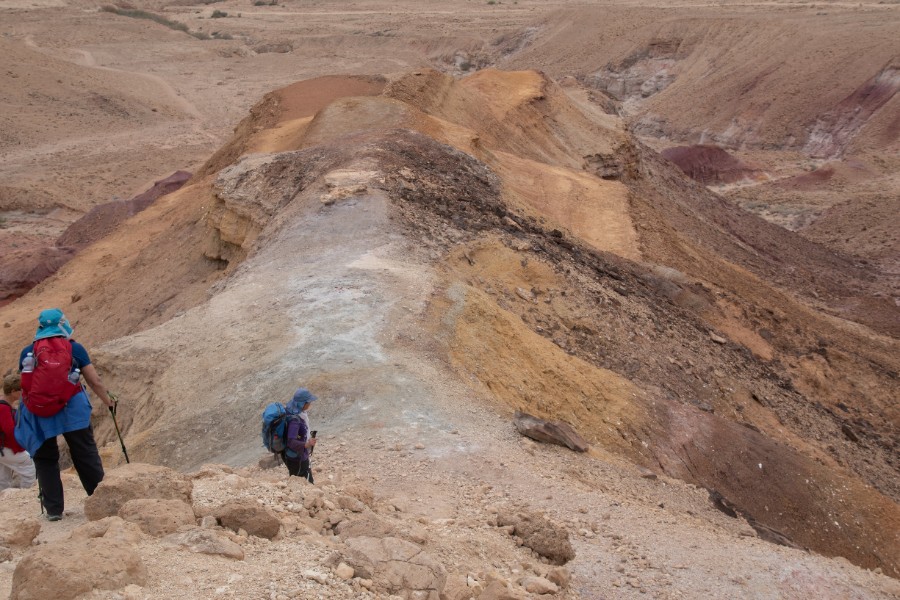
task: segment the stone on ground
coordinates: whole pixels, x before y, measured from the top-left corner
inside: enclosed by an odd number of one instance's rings
[[[246,500],[230,502],[218,508],[215,512],[215,516],[221,525],[238,532],[242,529],[251,535],[263,538],[273,539],[280,533],[281,521],[273,512],[253,501]]]
[[[514,418],[514,423],[518,432],[523,435],[538,441],[565,446],[579,452],[585,452],[590,448],[587,442],[570,424],[560,421],[547,421],[531,415],[517,411]]]
[[[537,514],[511,513],[498,514],[497,523],[498,527],[512,527],[512,533],[522,539],[525,546],[530,548],[556,565],[562,565],[571,560],[575,557],[575,552],[569,540],[568,531]]]
[[[185,548],[192,552],[211,555],[217,555],[238,560],[243,560],[245,555],[242,546],[228,539],[213,530],[196,528],[188,531],[173,534],[165,537],[164,541],[176,546]]]
[[[41,524],[37,519],[29,517],[8,515],[5,515],[0,521],[0,545],[10,547],[22,548],[30,546],[41,530]]]
[[[88,520],[97,520],[105,517],[117,515],[122,506],[131,499],[176,499],[191,505],[193,484],[188,476],[165,467],[138,463],[132,463],[117,468],[107,473],[104,479],[92,495],[85,500],[84,511]]]
[[[380,538],[363,536],[345,539],[347,550],[343,560],[353,568],[357,576],[373,580],[376,592],[384,594],[398,594],[404,597],[413,597],[431,600],[438,600],[446,580],[446,571],[441,564],[419,546],[405,540],[390,537]]]
[[[139,543],[143,536],[140,527],[135,523],[128,522],[117,516],[113,516],[86,523],[73,530],[70,537],[74,540],[85,540],[93,538],[100,538],[132,545]]]
[[[158,537],[176,532],[180,527],[196,525],[196,519],[193,508],[181,500],[141,499],[134,499],[125,503],[119,511],[119,516],[126,521],[137,524],[143,532],[153,536]]]
[[[65,540],[40,546],[26,553],[14,571],[10,600],[71,600],[95,590],[116,590],[131,584],[144,585],[147,577],[147,571],[139,555],[127,544],[106,539],[93,538],[85,540]]]

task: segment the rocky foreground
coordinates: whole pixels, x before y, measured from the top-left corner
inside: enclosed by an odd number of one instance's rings
[[[475,572],[459,572],[446,562],[444,545],[438,541],[443,530],[457,525],[453,519],[431,522],[406,517],[397,506],[377,499],[370,488],[357,484],[316,487],[299,478],[286,481],[282,471],[237,470],[221,465],[207,465],[190,477],[164,467],[136,463],[113,470],[94,495],[84,501],[85,523],[76,517],[77,525],[65,534],[37,517],[5,514],[0,526],[4,565],[14,565],[10,599],[101,597],[108,598],[185,597],[356,598],[463,599],[527,598],[532,594],[565,597],[571,575],[562,565],[575,556],[566,531],[540,515],[512,512],[496,507],[481,523],[465,523],[463,527],[500,528],[525,549],[521,567],[505,573],[488,568]],[[11,492],[21,498],[26,490]]]
[[[463,508],[451,516],[435,518],[422,515],[440,504],[422,488],[421,506],[411,505],[401,499],[376,496],[371,487],[353,477],[324,477],[328,483],[312,485],[298,478],[286,478],[283,468],[264,458],[258,467],[236,469],[223,465],[206,465],[189,475],[163,467],[137,463],[114,468],[92,497],[84,498],[74,474],[63,474],[70,506],[61,522],[52,524],[39,517],[33,490],[4,490],[0,529],[0,593],[9,590],[11,599],[265,598],[284,600],[291,598],[391,598],[441,600],[607,597],[588,592],[584,560],[576,561],[576,549],[590,557],[595,576],[605,578],[616,597],[687,598],[678,582],[686,575],[708,587],[709,597],[803,597],[812,592],[823,598],[889,598],[900,592],[897,581],[855,568],[842,559],[796,559],[799,552],[753,540],[753,532],[743,523],[737,536],[756,547],[755,553],[785,552],[782,572],[734,573],[731,580],[717,583],[686,556],[680,564],[662,565],[604,515],[585,510],[564,521],[528,508],[506,491],[489,486],[460,487]],[[612,566],[595,553],[598,540],[612,543]],[[708,532],[697,528],[697,554],[702,555]],[[667,485],[644,473],[648,485]],[[540,452],[531,442],[523,441],[527,451]]]

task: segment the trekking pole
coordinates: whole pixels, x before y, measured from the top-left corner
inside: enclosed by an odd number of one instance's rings
[[[108,392],[109,397],[114,400],[114,406],[108,407],[113,420],[114,425],[126,462],[126,463],[130,464],[130,462],[125,445],[118,426],[116,419],[116,410],[118,402],[117,397],[113,394]]]
[[[309,450],[308,460],[309,464],[308,466],[306,478],[309,483],[314,484],[314,480],[311,462],[311,457],[314,450],[315,446],[312,446]],[[311,432],[311,438],[315,439],[317,434],[316,429]]]

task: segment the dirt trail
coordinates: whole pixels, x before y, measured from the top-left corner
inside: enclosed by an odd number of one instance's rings
[[[137,75],[158,85],[161,90],[163,95],[168,97],[171,101],[182,109],[186,114],[200,122],[194,126],[197,131],[202,131],[204,117],[195,104],[184,97],[166,80],[160,76],[149,73],[134,71],[128,71],[99,65],[91,52],[87,50],[79,49],[82,59],[74,62],[87,67],[101,69],[109,71],[127,73]]]
[[[139,77],[155,85],[159,91],[150,91],[149,94],[155,97],[161,96],[169,101],[196,122],[193,126],[193,131],[199,134],[205,131],[204,116],[197,106],[181,94],[163,77],[150,73],[121,69],[100,65],[91,51],[80,48],[72,48],[68,50],[77,53],[79,58],[69,62],[85,67],[115,73],[120,73]],[[66,146],[97,146],[101,140],[100,136],[71,140],[66,140]],[[24,37],[24,44],[28,47],[51,56],[68,60],[38,45],[31,34]],[[41,152],[50,153],[55,151],[52,147],[32,150],[36,154]],[[15,155],[9,158],[20,160],[25,157],[21,155]],[[219,138],[207,134],[211,141]],[[135,132],[127,132],[128,136],[135,137]],[[117,142],[115,147],[121,147],[121,142]]]

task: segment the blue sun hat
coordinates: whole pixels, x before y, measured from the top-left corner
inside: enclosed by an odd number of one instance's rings
[[[298,388],[294,394],[292,400],[287,404],[286,409],[287,412],[293,414],[298,414],[302,411],[305,404],[310,403],[318,399],[307,388]]]
[[[54,337],[61,337],[70,338],[73,332],[73,329],[61,310],[57,308],[43,310],[38,317],[39,325],[34,338],[36,340]]]

